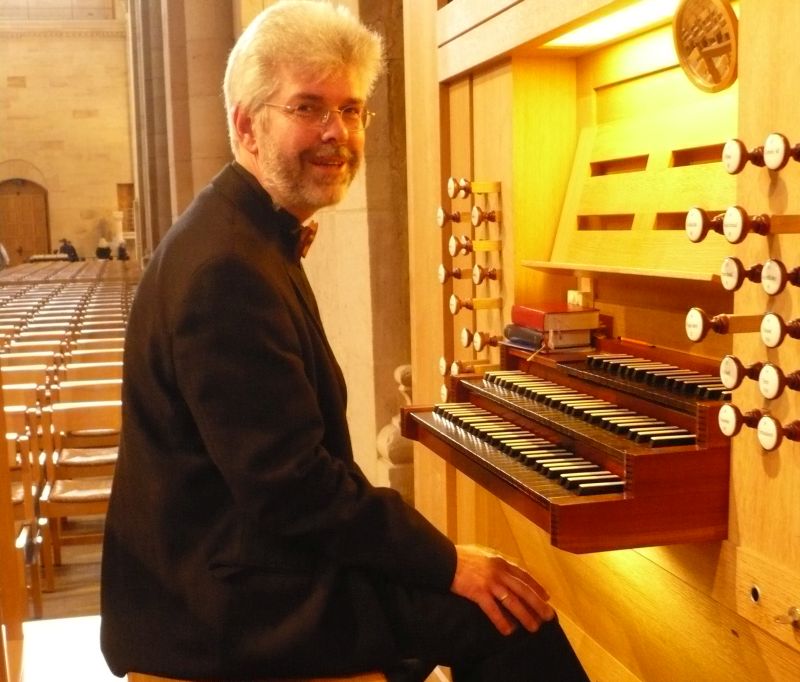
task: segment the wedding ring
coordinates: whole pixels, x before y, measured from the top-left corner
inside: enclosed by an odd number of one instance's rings
[[[506,593],[506,594],[498,598],[498,600],[501,604],[502,603],[510,596],[509,593]]]

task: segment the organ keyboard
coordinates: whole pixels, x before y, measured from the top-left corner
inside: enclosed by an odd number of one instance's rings
[[[653,545],[716,540],[727,538],[729,458],[729,440],[718,430],[717,415],[730,393],[719,380],[718,367],[713,360],[625,341],[603,340],[596,353],[585,355],[535,355],[504,343],[501,348],[501,369],[452,378],[452,403],[402,409],[402,434],[420,442],[550,533],[552,545],[578,553]]]

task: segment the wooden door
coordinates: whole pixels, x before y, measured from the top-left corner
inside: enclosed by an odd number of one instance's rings
[[[4,245],[9,257],[11,266],[27,261],[32,254],[48,253],[50,249],[47,206],[47,192],[42,186],[30,181],[18,178],[0,182],[0,242]]]

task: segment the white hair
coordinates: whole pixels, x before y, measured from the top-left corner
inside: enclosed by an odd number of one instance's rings
[[[336,7],[326,0],[280,0],[256,16],[238,39],[229,56],[223,84],[223,89],[231,148],[235,154],[238,144],[232,118],[236,106],[247,112],[255,112],[278,88],[282,68],[287,66],[298,72],[322,78],[347,71],[354,73],[370,94],[384,66],[383,41],[379,34],[367,28],[343,6]]]

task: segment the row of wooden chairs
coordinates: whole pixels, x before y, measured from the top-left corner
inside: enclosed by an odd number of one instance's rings
[[[97,535],[77,539],[64,531],[67,519],[87,515],[103,515],[106,510],[118,444],[121,415],[121,385],[122,351],[129,295],[118,288],[105,297],[81,290],[65,293],[63,288],[53,287],[54,295],[23,292],[0,307],[0,381],[4,406],[6,440],[12,480],[12,503],[19,530],[16,545],[27,576],[27,588],[36,618],[42,615],[41,591],[54,589],[54,566],[61,562],[61,546],[66,542],[99,539]],[[39,575],[44,575],[44,589]]]

